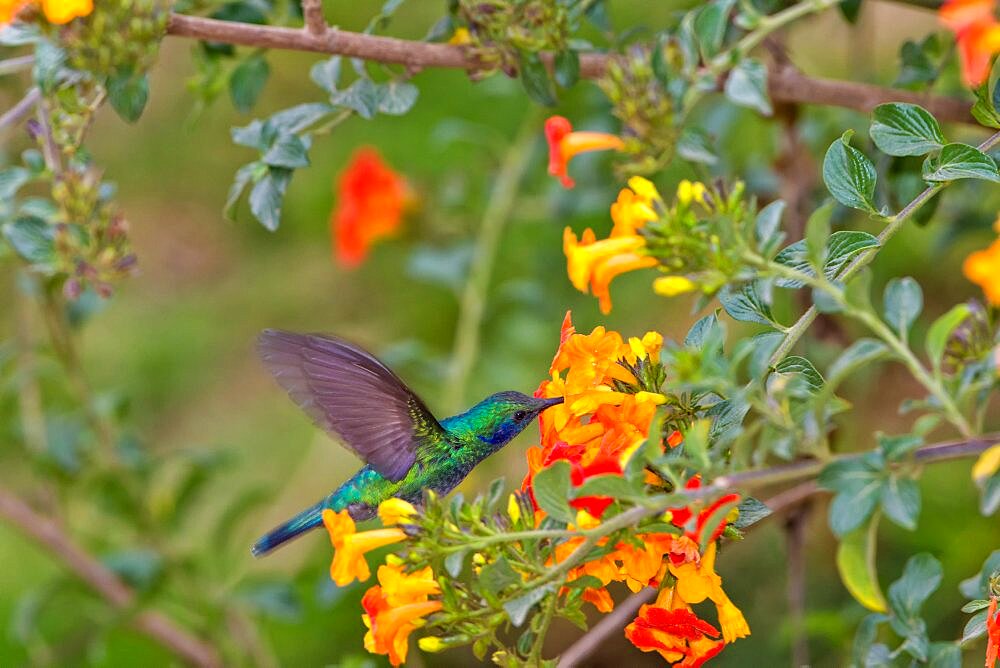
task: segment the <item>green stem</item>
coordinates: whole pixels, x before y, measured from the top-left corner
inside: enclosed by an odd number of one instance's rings
[[[455,537],[464,541],[459,545],[444,547],[442,552],[447,553],[468,550],[478,550],[493,544],[531,540],[539,540],[563,538],[578,536],[581,532],[567,530],[536,530],[494,534],[477,538],[471,540],[465,535]]]
[[[812,13],[817,13],[839,4],[843,0],[808,0],[789,7],[774,14],[762,16],[757,27],[742,38],[731,48],[713,60],[712,70],[727,69],[733,57],[738,58],[744,56],[757,46],[772,33],[793,22]]]
[[[921,207],[948,184],[942,183],[928,187],[918,195],[898,213],[888,220],[888,224],[878,236],[879,246],[861,252],[850,261],[837,279],[845,282],[870,263],[881,249]],[[769,365],[773,367],[790,353],[804,333],[817,317],[818,313],[815,306],[811,306],[792,327],[788,328],[781,343],[770,358]],[[987,152],[1000,144],[1000,132],[997,132],[977,147],[980,151]]]
[[[531,652],[528,658],[528,665],[534,666],[542,664],[542,652],[548,631],[555,614],[559,597],[557,588],[556,592],[552,595],[546,607],[535,639],[532,646]]]
[[[464,407],[464,397],[472,370],[479,353],[480,334],[489,286],[503,229],[510,216],[517,194],[517,187],[523,175],[529,167],[533,146],[538,135],[539,113],[533,109],[526,114],[518,134],[505,156],[496,179],[493,191],[488,201],[477,237],[469,274],[460,302],[460,307],[448,377],[445,389],[444,406],[454,412]]]

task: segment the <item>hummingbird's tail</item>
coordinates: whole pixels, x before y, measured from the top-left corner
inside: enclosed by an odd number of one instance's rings
[[[251,547],[252,554],[256,557],[264,556],[281,545],[322,524],[322,513],[325,501],[324,499],[303,511],[283,524],[277,527],[257,540]]]

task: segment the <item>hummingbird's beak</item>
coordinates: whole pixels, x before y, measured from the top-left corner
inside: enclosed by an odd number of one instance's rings
[[[545,399],[541,401],[541,406],[540,410],[545,410],[545,409],[555,405],[562,404],[564,401],[564,397],[555,397],[553,398]]]

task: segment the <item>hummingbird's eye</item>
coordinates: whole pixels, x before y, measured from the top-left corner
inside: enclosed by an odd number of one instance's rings
[[[527,412],[523,410],[517,410],[513,416],[515,421],[520,421],[524,420],[527,416]]]

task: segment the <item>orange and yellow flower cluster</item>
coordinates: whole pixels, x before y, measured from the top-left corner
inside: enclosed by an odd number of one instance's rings
[[[697,666],[720,651],[723,645],[750,634],[746,620],[722,589],[721,578],[715,573],[716,543],[730,517],[712,521],[720,509],[737,504],[739,497],[731,493],[702,508],[674,508],[663,517],[680,531],[676,533],[645,533],[615,544],[613,549],[570,570],[569,581],[593,575],[601,585],[584,589],[583,598],[604,613],[612,610],[614,603],[606,587],[612,582],[623,582],[634,592],[648,586],[663,587],[655,603],[642,608],[638,618],[626,629],[626,636],[642,651],[658,651],[665,659],[686,666]],[[629,457],[647,438],[657,405],[666,400],[661,394],[642,390],[635,373],[644,365],[657,364],[663,337],[655,332],[625,341],[619,333],[597,327],[589,334],[576,333],[568,313],[562,328],[559,347],[550,369],[550,378],[542,382],[535,396],[564,397],[565,401],[541,414],[541,444],[527,452],[529,471],[522,488],[531,495],[533,478],[540,470],[558,460],[570,462],[574,487],[594,475],[622,473]],[[594,528],[613,500],[605,497],[583,497],[570,501],[578,510],[576,526],[581,529]],[[709,600],[715,604],[720,629],[697,617],[691,606]],[[564,542],[556,547],[553,562],[563,562],[585,541],[582,535]],[[666,441],[671,448],[680,444],[680,434],[674,431]],[[699,488],[700,479],[694,476],[686,487]],[[623,384],[638,392],[621,392]],[[537,510],[536,523],[545,514]]]
[[[569,277],[574,287],[585,293],[590,292],[598,298],[602,313],[608,314],[612,307],[609,286],[613,278],[625,272],[656,266],[657,262],[655,258],[645,254],[646,239],[638,232],[644,225],[658,218],[657,207],[662,207],[662,200],[652,183],[642,177],[632,177],[628,183],[629,187],[621,190],[615,203],[611,205],[611,215],[614,225],[607,239],[597,240],[594,231],[589,228],[578,238],[571,228],[565,228],[563,242]]]
[[[947,0],[939,10],[939,19],[955,33],[964,81],[971,86],[977,86],[983,82],[988,75],[992,58],[1000,49],[1000,25],[995,16],[996,5],[995,0]]]
[[[93,10],[93,0],[41,0],[37,4],[31,0],[0,0],[0,26],[10,23],[15,19],[18,13],[30,5],[39,4],[46,19],[50,24],[63,25],[76,18],[89,15]]]
[[[377,573],[378,584],[368,589],[362,600],[363,621],[368,630],[364,640],[365,648],[370,652],[387,656],[394,667],[403,664],[407,657],[409,635],[423,624],[426,617],[442,609],[442,601],[430,599],[441,592],[430,567],[407,573],[400,561],[390,554],[385,565],[379,566]],[[395,525],[405,521],[417,512],[407,501],[393,498],[379,505],[379,515],[386,528],[359,533],[347,510],[336,512],[326,508],[321,516],[335,550],[330,576],[339,587],[357,580],[364,581],[370,578],[371,572],[365,555],[370,551],[405,540],[406,534]]]

